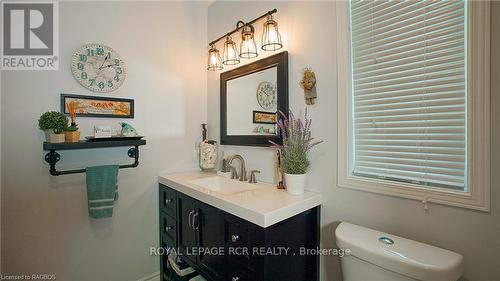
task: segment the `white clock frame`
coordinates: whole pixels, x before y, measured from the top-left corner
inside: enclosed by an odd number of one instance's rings
[[[89,43],[81,46],[73,53],[71,61],[71,70],[74,78],[84,87],[94,92],[101,93],[111,92],[116,90],[122,85],[126,77],[127,71],[126,64],[120,55],[112,48],[103,44],[97,43]]]
[[[276,85],[271,82],[265,81],[258,84],[256,95],[258,104],[265,110],[274,110],[277,106],[277,94]],[[272,92],[272,100],[267,102],[270,102],[269,106],[266,106],[264,100],[262,100],[262,94],[267,88],[268,92],[270,89]]]

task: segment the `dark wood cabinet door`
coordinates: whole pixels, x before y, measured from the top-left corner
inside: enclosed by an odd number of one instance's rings
[[[193,254],[193,250],[198,246],[197,239],[197,232],[193,225],[193,218],[195,213],[197,213],[197,202],[193,199],[189,197],[179,193],[177,197],[177,201],[178,215],[177,219],[178,221],[178,246],[185,259],[192,264],[196,264],[197,256]]]
[[[314,249],[319,246],[320,236],[320,207],[316,207],[266,228],[261,227],[211,206],[189,196],[164,186],[160,185],[160,246],[167,248],[177,247],[185,261],[208,280],[213,281],[261,281],[265,280],[280,281],[298,280],[303,281],[319,280],[319,256],[265,255],[255,255],[251,252],[254,247],[274,248],[281,247],[289,248],[291,253],[296,253],[299,246]],[[170,271],[166,254],[161,257],[161,273],[162,277]],[[247,249],[248,253],[237,251],[231,253],[230,249]],[[222,252],[214,251],[220,248]]]
[[[175,248],[177,247],[176,243],[177,231],[176,220],[170,216],[162,212],[160,212],[160,235],[161,239],[167,243],[169,248]]]
[[[230,265],[232,266],[228,266],[227,272],[225,278],[222,280],[227,281],[256,281],[260,280],[253,271],[248,270],[246,267],[242,267],[237,265]]]
[[[159,193],[159,205],[160,211],[161,211],[167,214],[173,218],[177,217],[176,216],[176,204],[177,192],[174,190],[166,186],[160,184]]]
[[[213,280],[221,280],[224,278],[225,270],[224,241],[224,223],[222,214],[218,209],[203,203],[199,202],[198,206],[199,212],[199,216],[196,217],[195,222],[195,226],[198,232],[199,246],[204,249],[212,249],[208,253],[205,251],[199,255],[198,265],[207,273],[208,273]]]

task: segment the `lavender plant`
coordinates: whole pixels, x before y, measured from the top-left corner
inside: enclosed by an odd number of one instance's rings
[[[280,111],[282,117],[277,123],[283,141],[283,145],[279,145],[271,141],[269,141],[273,146],[279,150],[282,156],[281,163],[282,172],[289,174],[305,174],[310,166],[310,162],[308,158],[308,153],[311,148],[321,143],[323,141],[315,141],[311,136],[311,127],[312,119],[308,118],[307,108],[306,108],[303,122],[300,118],[296,118],[290,110],[288,119],[284,113]]]

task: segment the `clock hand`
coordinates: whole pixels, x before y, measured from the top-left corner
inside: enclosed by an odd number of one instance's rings
[[[112,66],[119,66],[118,62],[117,64],[110,64],[104,67],[108,67],[108,68]],[[100,69],[101,69],[101,68],[100,67]]]
[[[109,55],[109,53],[108,53],[105,58],[100,67],[99,66],[99,70],[102,70],[104,64],[107,60]]]

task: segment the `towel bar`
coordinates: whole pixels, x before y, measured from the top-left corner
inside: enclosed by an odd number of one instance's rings
[[[55,176],[80,173],[85,173],[85,169],[64,170],[62,171],[56,169],[56,164],[61,158],[60,154],[55,151],[58,150],[81,149],[95,148],[112,147],[131,146],[135,146],[127,151],[130,158],[134,158],[134,162],[132,164],[122,165],[119,166],[120,169],[127,168],[136,168],[139,164],[139,146],[147,144],[145,140],[135,140],[131,141],[113,141],[91,142],[65,143],[56,144],[44,142],[44,150],[49,151],[45,156],[45,160],[50,166],[49,171],[51,175]]]

